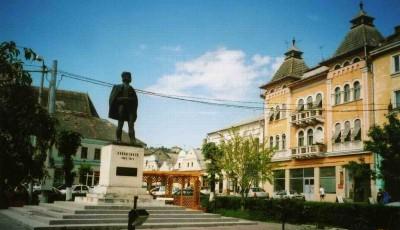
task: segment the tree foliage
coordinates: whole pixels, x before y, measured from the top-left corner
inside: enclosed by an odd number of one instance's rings
[[[260,182],[271,181],[272,175],[272,168],[271,159],[273,155],[273,149],[265,148],[264,144],[260,144],[258,138],[248,137],[241,137],[235,130],[231,130],[230,133],[231,138],[227,140],[223,140],[220,145],[220,147],[223,153],[222,161],[222,168],[237,181],[241,189],[240,191],[242,200],[242,207],[244,207],[245,200],[247,197],[246,191],[253,185],[257,186]]]
[[[74,176],[75,176],[73,172],[72,171],[74,167],[72,156],[73,155],[74,155],[81,144],[81,134],[73,131],[61,130],[57,135],[55,144],[59,152],[63,157],[63,167],[66,187],[71,187],[73,182]]]
[[[23,48],[23,57],[21,57],[21,52],[14,42],[4,42],[0,44],[0,193],[4,188],[6,182],[8,186],[15,186],[25,179],[41,179],[44,175],[44,163],[47,151],[53,143],[55,135],[55,119],[49,116],[48,112],[39,105],[34,90],[31,85],[32,81],[30,74],[24,70],[24,61],[35,61],[37,56],[31,49]]]
[[[216,176],[222,177],[221,168],[221,161],[223,154],[221,150],[215,143],[211,142],[205,142],[202,147],[202,153],[206,162],[207,162],[206,166],[206,170],[208,174],[208,178],[210,185],[210,190],[211,192],[215,192],[215,188]]]
[[[360,163],[359,163],[355,161],[350,161],[348,164],[344,165],[344,169],[345,168],[349,171],[354,184],[354,193],[353,197],[354,201],[358,202],[367,201],[371,194],[370,187],[371,178],[372,179],[374,179],[375,172],[371,169],[369,164],[365,163],[365,159],[361,158],[359,159]]]
[[[91,165],[87,163],[82,163],[79,168],[78,170],[79,180],[80,180],[79,183],[81,184],[85,184],[86,182],[85,178],[88,173],[92,173],[93,171]]]
[[[400,131],[400,121],[398,118],[398,111],[391,111],[387,116],[388,122],[381,127],[379,126],[375,126],[370,129],[368,134],[370,138],[370,140],[364,142],[365,144],[365,149],[374,153],[378,154],[382,159],[380,163],[379,169],[380,171],[377,175],[378,177],[383,178],[386,190],[394,200],[400,200]]]

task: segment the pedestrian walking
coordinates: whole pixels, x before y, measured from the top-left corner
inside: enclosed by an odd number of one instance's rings
[[[321,185],[319,190],[320,196],[320,201],[324,201],[325,193],[325,191],[323,187]]]

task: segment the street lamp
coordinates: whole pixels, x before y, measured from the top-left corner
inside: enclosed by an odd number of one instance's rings
[[[43,57],[42,57],[38,55],[36,58],[37,61],[41,61],[42,62],[41,71],[42,74],[41,79],[39,90],[38,102],[40,106],[42,102],[42,98],[44,83],[44,76],[47,71],[47,67],[45,66]]]

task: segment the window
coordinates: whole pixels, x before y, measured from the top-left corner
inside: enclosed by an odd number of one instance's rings
[[[81,147],[81,159],[87,159],[88,148],[86,147]]]
[[[307,145],[313,145],[313,130],[311,129],[310,128],[307,132]]]
[[[334,143],[340,143],[341,141],[341,127],[340,123],[337,123],[335,126],[335,132],[333,137]]]
[[[336,193],[336,184],[335,167],[321,167],[320,170],[320,186],[324,188],[326,194],[327,193]]]
[[[270,115],[269,120],[269,121],[273,121],[274,119],[274,109],[275,108],[271,107],[269,113],[270,113],[269,117]]]
[[[354,95],[354,100],[356,100],[360,99],[361,89],[360,83],[357,80],[356,83],[355,81],[353,85]]]
[[[314,106],[317,108],[322,108],[322,94],[320,93],[319,92],[316,96],[316,100]]]
[[[353,63],[356,63],[360,61],[360,58],[357,57],[353,59]]]
[[[187,168],[189,168],[189,162],[187,162]]]
[[[343,67],[350,65],[349,61],[345,61],[347,62],[344,62]]]
[[[341,67],[338,63],[336,66],[335,64],[334,70],[337,70],[341,68]]]
[[[400,108],[400,90],[396,91],[395,92],[395,108]]]
[[[273,171],[274,185],[274,190],[275,192],[285,190],[285,170],[275,170]]]
[[[282,134],[282,149],[285,150],[286,148],[286,135],[284,134]]]
[[[300,131],[298,135],[298,146],[304,146],[304,132],[302,131]]]
[[[335,105],[340,104],[341,100],[340,88],[338,87],[336,87],[335,90],[335,95],[334,93],[335,97]]]
[[[270,139],[270,149],[274,148],[273,147],[273,136],[271,136]]]
[[[279,135],[276,135],[275,140],[275,148],[279,150],[279,142],[280,138]]]
[[[280,118],[280,107],[278,106],[276,106],[275,117],[276,120],[279,120]]]
[[[101,156],[101,149],[95,148],[94,160],[100,160]]]
[[[193,162],[191,162],[191,167],[193,167]]]
[[[361,122],[358,118],[356,121],[355,119],[354,126],[353,139],[356,141],[360,141],[361,139]]]
[[[303,182],[305,177],[314,177],[314,168],[301,168],[299,169],[290,169],[290,191],[292,192],[303,193],[304,191],[303,186]]]
[[[312,109],[313,105],[313,100],[311,96],[310,96],[308,97],[307,98],[307,109]]]
[[[400,54],[396,55],[392,57],[393,59],[393,73],[399,73],[400,71]]]
[[[178,163],[178,168],[181,168],[181,163]]]
[[[298,105],[297,110],[299,111],[303,111],[304,109],[304,101],[305,100],[301,99],[298,101]]]
[[[350,122],[348,121],[345,122],[345,127],[343,135],[345,143],[347,141],[351,141],[351,135],[350,126]]]
[[[323,142],[324,135],[323,137],[323,131],[322,127],[318,127],[316,130],[315,135],[315,143],[319,143],[322,144]]]
[[[350,87],[347,83],[344,87],[344,102],[346,102],[350,101]]]

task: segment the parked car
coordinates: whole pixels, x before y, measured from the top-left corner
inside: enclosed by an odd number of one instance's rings
[[[182,190],[182,195],[185,196],[192,196],[194,192],[192,187],[191,189],[190,187],[188,188],[186,188]],[[178,189],[172,194],[176,196],[178,195],[181,195],[181,189]]]
[[[277,192],[271,197],[274,199],[290,198],[299,199],[305,200],[305,198],[304,194],[298,193],[294,191],[287,192],[286,190],[282,190]]]
[[[70,188],[72,188],[72,194],[75,195],[85,195],[85,194],[90,192],[91,190],[89,186],[85,185],[74,185]],[[65,189],[61,189],[60,191],[62,194],[66,194],[66,187]]]
[[[158,186],[160,187],[156,187],[150,190],[150,194],[156,197],[161,196],[165,196],[165,186]]]
[[[247,191],[248,197],[257,197],[268,198],[269,196],[269,195],[264,189],[257,187],[254,187],[250,188],[248,192]]]

